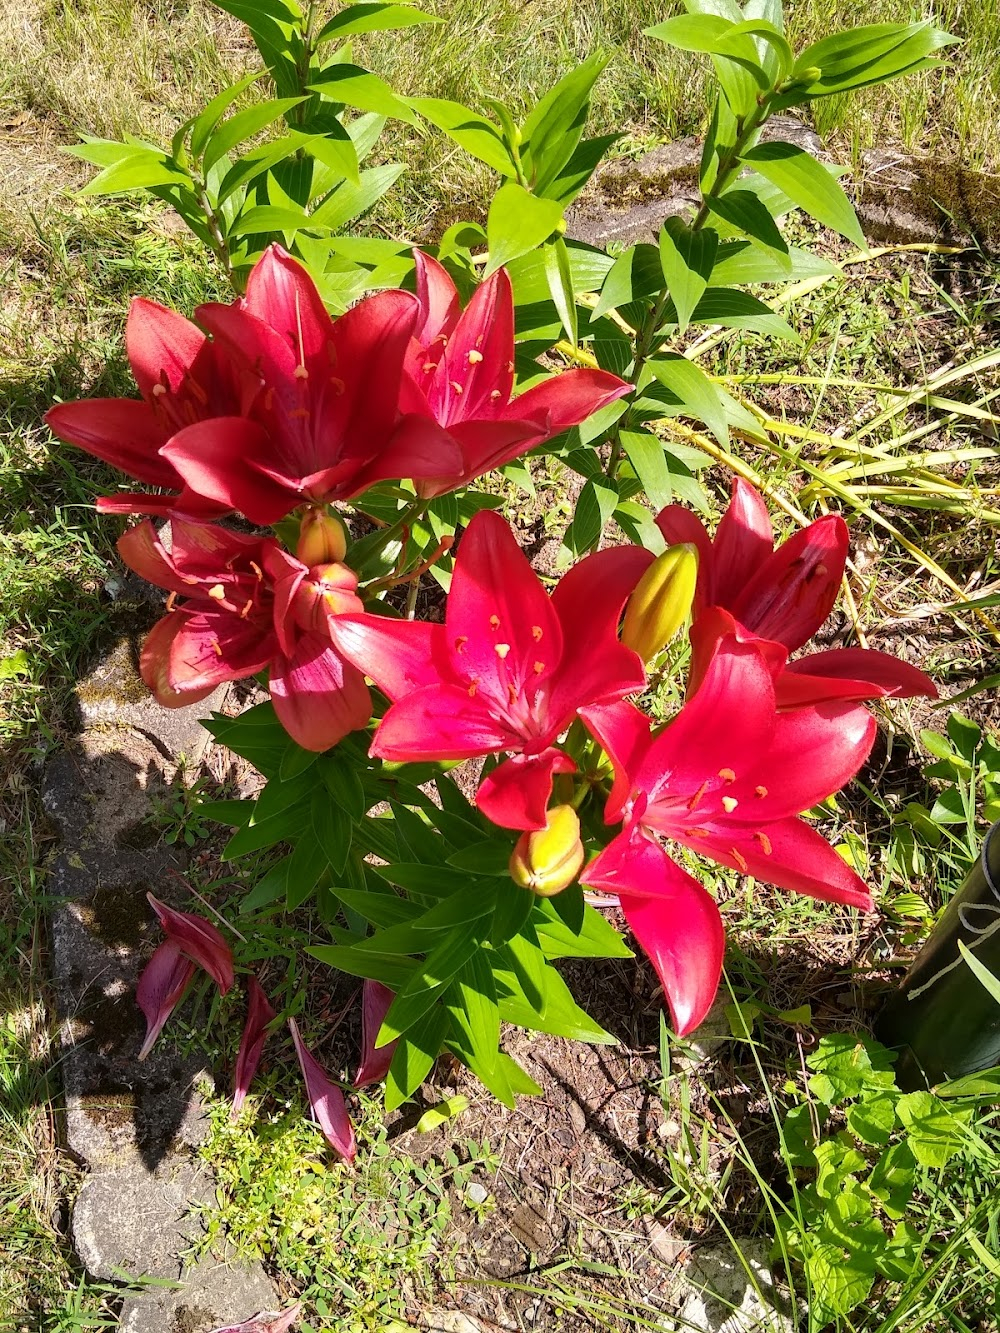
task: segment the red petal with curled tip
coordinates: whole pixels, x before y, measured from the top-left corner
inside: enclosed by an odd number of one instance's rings
[[[137,297],[132,300],[126,322],[126,349],[133,374],[144,398],[149,399],[158,385],[175,393],[183,388],[186,378],[206,341],[205,334],[184,316],[147,298]]]
[[[159,901],[150,891],[146,896],[154,910],[167,937],[186,957],[209,973],[224,996],[231,988],[234,981],[233,960],[230,948],[219,929],[198,915],[179,911]]]
[[[360,1088],[385,1078],[399,1041],[394,1040],[382,1046],[375,1045],[382,1023],[395,996],[389,988],[374,980],[368,979],[364,981],[362,1000],[362,1050],[361,1059],[354,1081],[354,1087]]]
[[[738,621],[754,634],[782,643],[790,652],[801,647],[822,625],[832,609],[839,590],[849,547],[849,534],[845,522],[837,515],[827,515],[794,534],[758,566],[756,573],[735,596],[727,599],[729,608]]]
[[[762,563],[771,555],[773,547],[773,530],[769,512],[760,494],[743,479],[736,476],[733,480],[731,500],[715,534],[713,543],[714,597],[719,604],[726,606],[733,604],[744,588],[756,574]]]
[[[182,483],[178,473],[169,460],[160,457],[159,450],[165,439],[164,429],[149,404],[137,400],[108,398],[83,400],[54,406],[45,413],[44,421],[55,435],[147,484],[179,490]]]
[[[530,831],[546,828],[547,810],[552,791],[554,773],[573,773],[576,769],[576,763],[561,750],[551,747],[535,755],[518,754],[504,761],[482,781],[475,799],[476,807],[494,823],[504,828]]]
[[[235,1118],[239,1113],[259,1064],[269,1025],[275,1018],[276,1014],[258,981],[252,975],[247,981],[248,1010],[235,1066],[234,1091],[231,1115]]]
[[[356,1143],[352,1124],[348,1115],[343,1094],[340,1088],[330,1080],[322,1068],[304,1045],[294,1019],[288,1019],[289,1026],[306,1086],[307,1094],[314,1117],[332,1148],[349,1163],[353,1163],[356,1153]]]
[[[655,968],[667,999],[675,1029],[682,1037],[699,1025],[710,1009],[718,989],[724,953],[724,931],[718,908],[709,893],[649,838],[637,831],[617,836],[583,873],[581,883],[619,896],[622,911],[637,940]]]
[[[146,1036],[137,1058],[143,1061],[152,1048],[169,1016],[180,1001],[196,969],[195,964],[182,954],[176,942],[168,937],[157,947],[138,980],[136,991],[136,1001],[146,1018],[147,1026]]]

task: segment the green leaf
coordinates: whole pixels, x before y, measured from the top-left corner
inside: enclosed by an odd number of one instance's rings
[[[579,557],[596,546],[619,501],[619,493],[614,483],[606,478],[600,481],[593,479],[587,481],[579,495],[573,519],[564,537],[564,549]]]
[[[908,1207],[915,1185],[915,1159],[905,1141],[892,1146],[879,1158],[868,1180],[868,1188],[875,1197],[879,1199],[887,1215],[894,1219],[902,1217]]]
[[[728,443],[728,424],[725,411],[716,387],[700,368],[687,358],[662,354],[655,360],[648,363],[648,369],[656,379],[676,400],[676,412],[669,403],[666,415],[686,415],[706,424],[724,448]]]
[[[546,197],[558,200],[565,209],[582,191],[610,147],[623,136],[619,133],[583,139],[577,146],[572,155],[555,180],[546,186],[544,192]]]
[[[709,286],[692,316],[692,323],[717,324],[725,327],[744,328],[769,336],[796,342],[802,341],[799,335],[781,316],[776,314],[765,304],[749,293],[734,289]],[[671,312],[667,310],[666,317],[669,322]]]
[[[956,42],[956,38],[926,22],[905,25],[889,23],[862,26],[831,35],[805,48],[798,57],[792,71],[797,99],[824,96],[881,83],[910,72],[935,52]]]
[[[238,81],[212,99],[192,123],[190,141],[191,154],[196,158],[200,157],[211,134],[224,114],[246,89],[261,77],[261,72],[255,72]]]
[[[313,835],[328,863],[338,875],[343,872],[351,846],[353,823],[348,813],[331,801],[325,787],[321,784],[314,788],[311,801],[311,824]]]
[[[333,186],[336,179],[345,178],[355,185],[360,185],[358,152],[353,137],[334,119],[322,133],[294,130],[289,132],[289,139],[296,148],[327,168],[321,183],[314,179],[312,193],[324,192]],[[379,122],[384,123],[384,117],[375,117]]]
[[[888,1091],[882,1094],[864,1097],[848,1110],[847,1124],[850,1131],[865,1143],[875,1146],[883,1146],[888,1144],[896,1120],[895,1109],[895,1093]]]
[[[747,150],[742,154],[742,161],[750,165],[820,223],[843,235],[863,250],[867,249],[867,243],[852,205],[834,176],[819,162],[803,149],[795,145],[779,141],[771,141]]]
[[[418,969],[418,965],[408,958],[391,955],[380,955],[371,951],[362,951],[352,946],[336,945],[306,946],[305,952],[321,961],[353,976],[378,980],[394,991],[399,993]]]
[[[420,1118],[415,1127],[417,1133],[428,1133],[453,1120],[469,1108],[470,1103],[466,1096],[459,1094],[441,1101],[426,1111]]]
[[[669,504],[673,496],[670,470],[667,464],[662,440],[647,431],[628,431],[622,430],[619,437],[626,455],[633,468],[646,496],[657,511]]]
[[[407,99],[408,105],[446,134],[466,151],[506,177],[516,177],[517,168],[498,128],[492,121],[458,102],[438,98],[416,97]]]
[[[894,1086],[892,1064],[895,1057],[893,1053],[872,1040],[847,1034],[831,1034],[820,1039],[818,1047],[807,1057],[807,1066],[815,1072],[809,1081],[810,1091],[829,1107],[848,1099],[858,1097],[866,1089],[888,1089]]]
[[[543,245],[542,250],[550,293],[570,342],[575,347],[578,342],[578,327],[577,308],[569,259],[565,242],[561,236]]]
[[[791,271],[791,260],[788,255],[788,247],[772,215],[758,196],[750,191],[734,189],[716,198],[710,196],[705,199],[711,212],[781,256],[786,273]]]
[[[453,1016],[453,1024],[463,1031],[475,1060],[473,1071],[493,1090],[490,1082],[483,1077],[483,1071],[490,1073],[495,1065],[499,1047],[500,1021],[496,989],[492,971],[484,952],[480,950],[469,958],[456,973],[449,989],[446,1003]]]
[[[470,883],[469,873],[444,867],[413,862],[373,866],[373,871],[389,882],[409,891],[433,898],[442,898],[467,890]]]
[[[563,208],[558,202],[533,195],[517,183],[507,182],[500,187],[491,203],[487,220],[487,232],[489,247],[489,261],[483,277],[488,277],[503,265],[535,248],[551,235],[562,218]]]
[[[381,1033],[389,1040],[407,1031],[438,999],[459,970],[482,946],[483,928],[480,922],[471,922],[456,929],[429,954],[425,962],[419,965],[406,985],[397,992],[383,1022]]]
[[[571,931],[556,911],[551,899],[536,902],[537,917],[535,924],[539,942],[548,959],[575,957],[628,958],[635,956],[619,933],[610,925],[601,912],[587,904],[584,905],[583,924],[579,931]]]
[[[875,1274],[875,1261],[873,1256],[857,1253],[847,1258],[837,1246],[819,1245],[812,1249],[805,1259],[805,1269],[812,1286],[812,1299],[810,1311],[824,1325],[841,1316],[848,1314],[866,1301],[871,1290]]]
[[[301,97],[271,99],[254,105],[236,114],[224,122],[208,139],[205,146],[202,169],[207,172],[236,146],[259,133],[293,107],[306,99]]]
[[[503,878],[497,885],[496,898],[493,919],[490,930],[490,940],[495,948],[500,948],[525,928],[534,908],[534,895],[518,886],[510,878]]]
[[[933,1090],[938,1097],[986,1097],[1000,1102],[1000,1065],[977,1073],[968,1075],[936,1085]]]
[[[294,911],[311,896],[321,876],[328,870],[328,855],[321,843],[308,836],[302,836],[293,848],[287,874],[287,885],[286,902],[287,910]]]
[[[166,185],[180,185],[190,189],[192,184],[190,176],[171,162],[163,152],[143,148],[132,151],[128,156],[105,168],[79,192],[85,196],[120,193]]]
[[[405,169],[404,164],[386,164],[361,171],[358,186],[346,180],[332,194],[311,216],[310,223],[338,231],[372,207],[391,187]]]
[[[406,101],[398,97],[387,83],[376,75],[355,65],[338,63],[329,66],[308,85],[310,91],[318,93],[330,101],[346,104],[357,109],[400,120],[410,124],[416,124],[416,117]]]
[[[439,23],[443,20],[407,4],[361,2],[347,5],[326,23],[314,40],[316,45],[332,39],[340,39],[366,32],[396,30],[420,24]]]
[[[969,1139],[968,1123],[973,1110],[953,1108],[929,1092],[919,1091],[902,1095],[897,1104],[897,1115],[907,1134],[907,1144],[917,1162],[926,1167],[941,1167],[965,1146]]]
[[[544,974],[543,1003],[540,1010],[533,1008],[522,993],[520,981],[512,973],[510,985],[511,994],[499,997],[500,1018],[524,1028],[593,1044],[616,1045],[616,1039],[598,1024],[576,1003],[562,978],[554,968],[547,967]],[[498,981],[503,979],[502,971],[498,976]]]
[[[428,1075],[441,1050],[449,1025],[449,1017],[445,1009],[435,1005],[415,1023],[400,1040],[392,1059],[386,1081],[385,1106],[387,1111],[396,1109],[412,1095]]]
[[[290,854],[274,865],[240,901],[239,910],[241,915],[249,915],[279,899],[284,900],[287,894],[287,878],[291,860]]]
[[[456,851],[447,858],[449,866],[481,876],[507,877],[510,873],[508,868],[511,852],[510,842],[500,842],[496,840],[486,840],[473,843]]]
[[[621,254],[614,262],[601,288],[601,295],[592,315],[592,320],[628,304],[659,293],[663,289],[664,279],[659,253],[656,247],[644,243],[632,247]]]
[[[672,299],[681,333],[685,330],[693,312],[706,289],[711,274],[718,245],[718,235],[707,227],[696,232],[676,216],[665,221],[659,237],[660,263],[669,294]]]
[[[524,169],[535,191],[543,194],[570,160],[580,139],[588,108],[590,92],[595,81],[610,60],[610,54],[597,53],[583,62],[561,79],[536,105],[522,126],[520,153]]]

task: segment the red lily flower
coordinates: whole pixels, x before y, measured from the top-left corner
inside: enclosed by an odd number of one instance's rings
[[[463,313],[454,283],[441,263],[415,250],[416,276],[421,320],[413,335],[405,365],[408,378],[401,400],[408,414],[398,435],[405,440],[424,418],[432,418],[442,429],[442,434],[457,446],[461,464],[415,482],[419,495],[429,498],[463,486],[484,473],[499,467],[583,420],[631,390],[631,385],[602,370],[572,369],[553,376],[512,399],[514,376],[514,315],[512,290],[506,271],[500,270],[479,286]]]
[[[377,981],[366,979],[363,986],[362,1005],[362,1050],[361,1059],[354,1081],[355,1089],[385,1079],[399,1041],[393,1041],[376,1048],[375,1043],[384,1019],[395,997],[390,989]]]
[[[583,707],[580,715],[611,758],[616,776],[605,814],[608,823],[624,818],[627,825],[584,872],[582,883],[618,895],[627,920],[659,973],[677,1030],[682,1035],[697,1026],[712,1003],[722,966],[722,927],[714,901],[698,883],[671,860],[654,839],[665,836],[728,867],[770,883],[822,899],[870,909],[871,897],[863,882],[817,832],[796,816],[841,788],[857,772],[872,747],[876,726],[867,710],[841,701],[778,713],[771,671],[761,646],[729,637],[722,641],[699,689],[664,730],[654,736],[644,715],[626,702]]]
[[[174,1008],[180,1001],[196,969],[195,964],[182,954],[176,942],[168,938],[157,947],[139,978],[136,989],[136,1002],[146,1018],[147,1029],[144,1041],[137,1058],[142,1061],[147,1057]]]
[[[840,516],[828,515],[808,525],[774,550],[770,515],[759,492],[740,478],[734,478],[731,501],[712,540],[700,519],[679,505],[666,506],[655,519],[668,543],[689,542],[700,552],[691,637],[694,652],[688,691],[696,690],[722,637],[734,633],[743,640],[768,640],[767,655],[773,666],[780,708],[839,698],[859,700],[883,697],[937,696],[936,686],[923,672],[885,653],[864,649],[829,650],[787,662],[788,654],[803,646],[824,623],[835,602],[849,551],[849,531]]]
[[[201,522],[227,512],[232,506],[206,498],[188,486],[176,468],[158,452],[170,439],[214,418],[238,416],[250,405],[260,383],[236,369],[224,352],[183,316],[146,298],[133,299],[126,324],[126,350],[143,400],[108,398],[82,400],[53,406],[45,415],[46,424],[60,439],[81,448],[147,484],[181,493],[177,495],[121,494],[96,500],[101,512],[163,514],[175,513]]]
[[[259,1064],[267,1034],[268,1025],[275,1019],[276,1013],[256,978],[251,975],[247,984],[248,1007],[246,1020],[239,1047],[235,1069],[234,1094],[231,1114],[234,1119],[239,1114]]]
[[[232,305],[206,304],[195,314],[228,358],[259,378],[263,389],[242,417],[203,423],[170,440],[161,453],[194,490],[262,525],[276,522],[305,500],[326,501],[353,497],[377,480],[437,475],[460,467],[459,451],[432,423],[416,420],[403,438],[395,440],[404,359],[419,312],[416,298],[401,291],[386,291],[367,297],[335,321],[331,318],[306,270],[276,244],[269,248],[250,274],[245,299]]]
[[[146,579],[171,593],[170,611],[150,632],[139,655],[142,678],[162,705],[178,708],[208,696],[220,683],[244,678],[270,667],[269,685],[277,716],[294,740],[305,748],[322,751],[339,742],[349,732],[365,725],[371,713],[370,698],[361,673],[343,659],[332,643],[322,616],[303,629],[307,607],[318,604],[334,614],[324,600],[323,571],[309,571],[271,539],[246,536],[211,525],[198,525],[172,520],[169,552],[148,520],[125,534],[117,546],[126,563]],[[360,600],[339,588],[340,606],[359,609]],[[188,600],[172,606],[178,594]]]
[[[371,615],[335,617],[329,629],[344,656],[365,672],[393,702],[377,729],[370,753],[388,760],[460,759],[506,751],[515,754],[492,771],[479,788],[476,805],[497,825],[525,830],[544,828],[553,772],[573,771],[573,761],[553,744],[585,704],[624,696],[644,687],[645,675],[641,659],[618,641],[617,628],[622,605],[653,556],[638,547],[619,547],[590,555],[576,565],[548,596],[504,520],[486,509],[473,517],[459,547],[443,625],[392,620]]]
[[[337,1153],[350,1163],[354,1161],[356,1150],[355,1136],[341,1089],[329,1079],[324,1071],[303,1043],[295,1019],[289,1019],[288,1023],[305,1082],[308,1097],[313,1115],[327,1140]]]

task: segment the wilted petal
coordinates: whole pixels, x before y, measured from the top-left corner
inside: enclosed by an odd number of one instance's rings
[[[295,1019],[288,1019],[289,1026],[305,1082],[308,1097],[313,1115],[327,1140],[337,1153],[350,1163],[354,1161],[356,1150],[355,1136],[341,1089],[330,1080],[322,1068],[303,1044]]]
[[[265,1312],[258,1313],[245,1322],[212,1330],[212,1333],[287,1333],[300,1314],[302,1303],[297,1303],[281,1314],[272,1314]]]
[[[362,1049],[361,1060],[353,1083],[357,1089],[386,1078],[398,1041],[393,1041],[379,1047],[374,1045],[386,1014],[394,998],[394,992],[377,981],[366,979],[363,986],[362,1005]]]
[[[665,854],[659,846],[639,832],[619,835],[588,867],[581,879],[586,885],[619,895],[622,911],[640,946],[654,965],[668,1001],[674,1028],[681,1037],[697,1027],[710,1009],[718,988],[724,953],[724,932],[718,908],[709,893]]]
[[[277,1016],[256,978],[251,976],[247,983],[248,1009],[236,1062],[232,1111],[233,1118],[238,1115],[248,1092],[260,1060],[267,1033],[267,1027]]]
[[[196,914],[178,911],[159,901],[150,891],[146,896],[153,908],[168,939],[188,958],[209,973],[224,996],[231,988],[234,981],[233,961],[231,950],[218,928]]]
[[[165,1023],[182,996],[195,971],[195,964],[183,956],[177,944],[169,937],[157,947],[138,980],[136,991],[136,1001],[146,1018],[147,1033],[137,1059],[142,1060],[148,1055]]]
[[[577,766],[570,757],[557,748],[551,747],[532,756],[519,754],[505,760],[484,779],[478,790],[475,803],[478,809],[499,827],[529,831],[546,828],[547,809],[552,790],[554,773],[573,773]]]

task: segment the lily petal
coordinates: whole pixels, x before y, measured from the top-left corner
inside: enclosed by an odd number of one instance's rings
[[[523,742],[520,735],[491,716],[464,687],[443,684],[424,687],[402,698],[387,711],[377,729],[370,751],[373,756],[396,762],[431,760],[465,759],[509,748],[520,748]]]
[[[713,543],[714,585],[714,599],[724,606],[733,604],[773,550],[773,530],[769,512],[760,493],[741,478],[734,477],[731,500],[716,532]]]
[[[126,323],[126,348],[132,371],[143,397],[149,400],[158,389],[167,388],[172,393],[181,389],[191,368],[206,342],[205,334],[194,324],[182,315],[147,298],[137,297],[132,300]]]
[[[295,1020],[290,1018],[288,1022],[304,1079],[313,1116],[332,1148],[349,1163],[353,1163],[356,1153],[356,1144],[354,1132],[341,1089],[329,1079],[325,1072],[303,1043]]]
[[[256,460],[267,457],[272,445],[266,432],[259,424],[240,417],[221,417],[196,423],[177,433],[161,450],[161,455],[196,493],[245,515],[251,522],[266,525],[277,522],[306,497],[296,491],[293,484],[280,485],[255,465]]]
[[[436,260],[416,247],[413,251],[415,266],[416,291],[421,313],[420,321],[414,330],[413,337],[424,349],[441,334],[450,335],[458,320],[460,312],[459,294],[447,270]]]
[[[579,710],[579,715],[611,760],[614,772],[614,781],[606,806],[604,816],[606,823],[616,823],[621,819],[625,805],[632,789],[632,777],[638,770],[651,742],[651,726],[648,717],[631,703],[622,701],[601,705],[589,705]]]
[[[217,927],[198,915],[179,911],[159,901],[150,891],[146,896],[154,910],[167,937],[188,958],[209,973],[217,985],[221,994],[225,995],[232,987],[234,980],[232,953],[225,939]]]
[[[361,615],[344,615],[333,618],[330,625],[331,638],[344,657],[367,675],[390,700],[397,701],[421,687],[434,684],[440,679],[440,670],[435,667],[435,662],[446,661],[445,642],[446,631],[443,625],[401,620],[366,613]]]
[[[337,744],[349,733],[365,726],[371,715],[371,698],[361,673],[342,658],[330,641],[315,634],[303,634],[290,658],[278,654],[273,661],[268,684],[276,713],[282,725],[297,744],[311,751],[322,752]]]
[[[237,1117],[242,1107],[259,1064],[264,1044],[267,1037],[267,1027],[275,1019],[276,1015],[257,979],[251,976],[247,983],[248,1009],[235,1066],[234,1093],[232,1108],[232,1118]]]
[[[581,423],[598,411],[631,392],[633,386],[610,372],[584,368],[577,368],[560,372],[531,387],[511,401],[502,414],[504,419],[537,422],[545,430],[544,438],[550,438]]]
[[[297,1303],[286,1311],[274,1314],[260,1312],[242,1323],[215,1329],[210,1333],[287,1333],[301,1313],[301,1303]]]
[[[724,835],[713,829],[695,839],[676,834],[678,841],[732,869],[752,875],[760,881],[826,901],[850,905],[865,911],[872,910],[872,897],[865,883],[818,832],[800,819],[789,818],[767,824],[756,830],[730,828]]]
[[[526,831],[544,829],[547,823],[547,809],[552,792],[554,773],[574,773],[577,764],[567,755],[553,746],[533,755],[518,754],[506,759],[482,781],[475,799],[476,807],[493,822],[501,827]]]
[[[754,634],[783,643],[791,652],[800,647],[822,626],[832,609],[839,590],[849,547],[849,533],[845,522],[837,515],[829,514],[803,528],[777,548],[758,568],[754,576],[730,605],[733,615]]]
[[[724,931],[718,908],[707,891],[640,831],[617,836],[586,870],[580,880],[588,886],[618,895],[625,918],[663,985],[675,1030],[682,1037],[698,1026],[711,1007],[718,989],[724,953]]]
[[[879,695],[898,698],[921,696],[938,698],[937,688],[931,678],[919,669],[892,655],[875,650],[858,648],[843,648],[808,654],[787,665],[787,672],[812,679],[818,677],[833,678],[834,682],[867,684],[877,690]]]
[[[185,957],[174,940],[168,938],[157,947],[138,980],[135,1000],[145,1016],[147,1024],[146,1036],[137,1058],[142,1061],[147,1057],[171,1013],[181,999],[195,971],[195,964]]]
[[[99,398],[55,405],[45,413],[44,420],[52,433],[62,440],[76,446],[144,483],[178,490],[182,481],[170,461],[160,456],[158,451],[165,438],[163,428],[148,403],[130,399]]]
[[[382,1046],[375,1045],[382,1023],[395,996],[389,988],[374,980],[366,979],[363,986],[362,1001],[362,1048],[361,1059],[353,1085],[358,1088],[383,1080],[386,1076],[398,1043],[394,1040]]]

